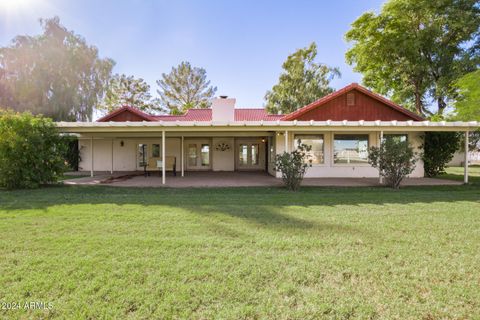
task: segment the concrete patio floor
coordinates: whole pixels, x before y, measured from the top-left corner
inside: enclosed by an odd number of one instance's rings
[[[271,187],[282,186],[282,181],[263,172],[186,172],[184,178],[179,175],[175,177],[171,173],[167,173],[166,180],[166,184],[162,186],[162,180],[157,172],[147,177],[138,172],[133,172],[127,173],[123,172],[111,174],[109,173],[99,173],[93,177],[84,177],[64,180],[64,184],[69,185],[104,185],[120,187],[171,187],[176,188],[199,187],[241,187],[256,186]],[[379,186],[378,178],[305,178],[302,184],[304,186],[323,186],[340,187]],[[423,186],[446,185],[461,185],[462,182],[442,179],[424,178],[407,178],[401,184],[405,186]]]

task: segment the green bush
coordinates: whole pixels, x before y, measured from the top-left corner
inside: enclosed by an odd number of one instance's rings
[[[282,178],[284,183],[288,190],[293,191],[298,190],[303,179],[306,171],[308,167],[311,167],[311,158],[308,153],[311,149],[311,146],[301,144],[299,139],[299,145],[297,149],[291,152],[285,152],[279,155],[276,155],[275,162],[275,170],[282,172]]]
[[[380,174],[385,180],[385,184],[391,188],[398,189],[402,180],[415,169],[416,157],[412,147],[409,145],[408,141],[402,141],[393,137],[386,137],[379,147],[372,147],[369,149],[368,162],[374,167],[379,169]]]
[[[30,188],[35,188],[43,184],[55,182],[62,174],[65,167],[65,163],[63,157],[65,144],[61,143],[61,138],[52,120],[41,116],[34,116],[29,113],[16,113],[9,111],[0,111],[0,187],[9,189]]]
[[[426,132],[425,134],[423,148],[423,156],[425,175],[428,177],[432,177],[444,173],[446,164],[453,158],[454,154],[460,147],[460,134],[453,132]]]
[[[78,171],[79,165],[80,160],[81,160],[80,156],[78,140],[79,139],[75,136],[70,135],[66,135],[61,137],[62,142],[65,146],[61,149],[64,152],[63,157],[68,170],[74,171]]]

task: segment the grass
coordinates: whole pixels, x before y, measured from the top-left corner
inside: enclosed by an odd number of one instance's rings
[[[464,168],[462,167],[450,167],[446,168],[446,173],[438,177],[441,178],[455,180],[459,181],[463,181],[464,177]],[[475,185],[480,185],[480,165],[471,165],[473,166],[469,166],[468,173],[469,171],[469,183]]]
[[[0,301],[22,303],[32,301],[52,302],[51,310],[0,310],[0,318],[126,319],[208,319],[212,318],[233,319],[269,318],[286,319],[477,319],[480,312],[480,187],[466,186],[404,188],[399,191],[377,188],[305,188],[296,194],[273,188],[185,189],[145,189],[98,187],[53,187],[30,191],[0,191]]]

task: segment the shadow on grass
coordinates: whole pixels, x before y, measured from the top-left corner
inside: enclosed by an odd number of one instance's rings
[[[125,188],[98,186],[54,186],[41,189],[33,190],[0,191],[0,219],[3,211],[13,213],[17,211],[28,210],[41,210],[46,212],[48,208],[54,206],[93,205],[107,205],[122,206],[126,205],[155,206],[162,206],[163,212],[168,212],[168,207],[181,209],[191,214],[196,215],[216,233],[231,237],[242,236],[241,230],[230,230],[223,220],[222,216],[238,219],[260,229],[293,230],[321,232],[326,230],[338,232],[359,233],[356,229],[348,226],[334,223],[314,221],[288,214],[289,210],[295,210],[286,206],[307,206],[319,204],[325,204],[325,199],[319,196],[319,188],[304,188],[302,192],[292,193],[280,188],[233,188],[197,189],[137,188]],[[342,203],[343,199],[331,203],[330,205]],[[67,206],[64,213],[68,213]],[[93,210],[90,206],[87,210]]]
[[[198,216],[220,234],[227,236],[239,236],[239,231],[227,230],[228,226],[222,222],[221,216],[235,218],[261,229],[290,230],[299,230],[320,232],[324,230],[339,232],[358,233],[359,231],[346,225],[312,220],[289,214],[297,207],[321,206],[338,207],[340,211],[349,209],[344,206],[422,204],[467,201],[480,203],[480,187],[473,186],[406,187],[397,191],[379,187],[337,188],[315,187],[303,187],[299,192],[291,193],[282,188],[209,188],[199,189],[139,188],[123,188],[103,186],[53,186],[35,190],[0,191],[0,219],[3,213],[16,213],[22,210],[46,210],[53,206],[65,206],[65,213],[68,213],[68,206],[87,204],[93,204],[119,206],[133,205],[146,206],[163,206],[164,212],[168,212],[168,207],[177,208]],[[90,206],[84,210],[93,210]]]
[[[0,210],[33,209],[41,209],[56,205],[94,204],[137,205],[147,206],[159,205],[194,208],[204,207],[227,208],[237,209],[241,207],[256,206],[254,207],[271,206],[277,207],[286,206],[328,206],[372,204],[378,205],[466,201],[480,201],[480,187],[475,185],[461,186],[437,186],[405,187],[399,190],[379,187],[347,187],[343,188],[321,187],[303,187],[297,192],[290,192],[283,188],[277,187],[247,187],[225,188],[138,188],[99,186],[53,186],[32,190],[0,191]]]

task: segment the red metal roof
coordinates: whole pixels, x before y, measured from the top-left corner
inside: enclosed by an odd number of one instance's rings
[[[96,120],[100,122],[113,121],[114,118],[123,112],[128,111],[140,116],[141,116],[143,121],[212,121],[212,109],[190,109],[183,115],[149,115],[135,108],[126,106],[116,110],[104,117]],[[258,109],[252,108],[244,109],[235,109],[235,121],[273,121],[281,118],[284,115],[271,115],[266,112],[265,109]]]
[[[291,121],[297,119],[308,112],[326,104],[336,98],[353,90],[357,90],[374,99],[380,102],[388,108],[391,108],[403,114],[407,117],[414,120],[420,121],[424,120],[422,117],[379,95],[372,92],[366,88],[356,83],[353,83],[345,87],[305,106],[291,113],[284,115],[276,115],[268,114],[264,108],[239,108],[235,109],[235,121],[274,121],[278,120],[285,121]],[[212,121],[212,109],[190,109],[183,115],[150,115],[133,107],[128,106],[124,106],[97,120],[98,122],[117,121],[123,121],[130,118],[135,119],[129,121]],[[358,120],[368,120],[366,119],[355,119]],[[303,117],[308,117],[308,114]]]
[[[124,112],[128,113],[128,112],[140,118],[144,121],[155,121],[155,120],[154,116],[148,114],[136,108],[129,106],[124,106],[122,107],[117,109],[104,116],[97,120],[97,122],[105,122],[110,121],[115,118],[120,116]]]
[[[387,99],[378,94],[374,93],[366,88],[356,83],[353,83],[349,85],[317,100],[293,112],[283,116],[281,120],[284,121],[289,121],[297,119],[300,116],[327,103],[328,102],[346,93],[355,89],[367,95],[368,96],[381,102],[385,105],[402,113],[406,115],[414,120],[421,121],[425,119],[415,113],[408,110],[390,100]],[[359,120],[366,120],[364,119],[356,119]]]

